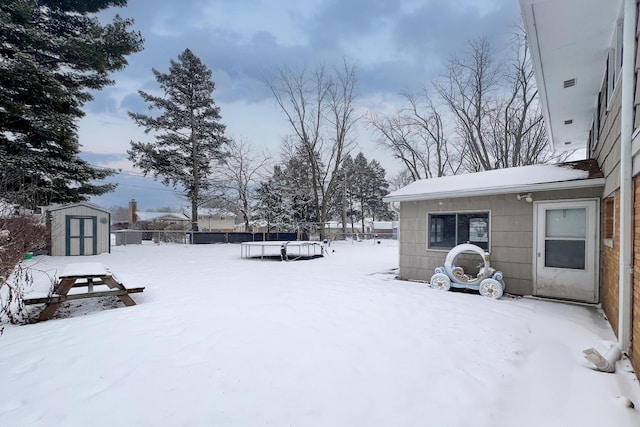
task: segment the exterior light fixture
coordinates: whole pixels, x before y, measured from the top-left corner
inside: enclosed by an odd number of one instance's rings
[[[517,200],[524,200],[529,203],[532,203],[533,201],[532,193],[527,193],[525,194],[519,194],[516,196]]]

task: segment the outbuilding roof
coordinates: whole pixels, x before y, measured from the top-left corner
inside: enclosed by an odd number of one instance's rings
[[[110,211],[102,207],[92,203],[88,202],[79,202],[75,203],[61,205],[56,205],[46,208],[46,210],[51,211],[55,211],[63,209],[67,209],[74,208],[80,206],[86,207],[106,213],[110,213]]]
[[[605,179],[595,160],[582,160],[551,165],[535,165],[493,170],[467,174],[441,177],[416,181],[387,195],[383,200],[391,202],[428,200],[515,193],[604,186]]]

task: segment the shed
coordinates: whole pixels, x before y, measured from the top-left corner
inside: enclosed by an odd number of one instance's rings
[[[110,228],[111,216],[110,212],[96,205],[85,202],[71,204],[48,208],[47,220],[50,242],[50,252],[52,256],[65,256],[94,255],[110,252]]]
[[[390,193],[383,199],[399,206],[400,228],[400,252],[399,279],[429,281],[436,267],[442,266],[449,251],[458,244],[469,243],[474,244],[490,252],[491,266],[503,272],[507,293],[564,299],[593,303],[598,302],[599,211],[604,179],[596,162],[591,159],[554,165],[534,165],[422,180]]]

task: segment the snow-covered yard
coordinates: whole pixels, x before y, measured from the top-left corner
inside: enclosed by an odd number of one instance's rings
[[[618,363],[616,374],[597,373],[582,356],[582,350],[594,346],[603,352],[616,337],[598,310],[582,306],[508,297],[495,302],[470,293],[434,291],[424,284],[396,281],[392,270],[397,266],[397,243],[383,241],[334,244],[326,257],[307,261],[283,262],[240,259],[240,245],[144,245],[113,248],[112,253],[80,259],[103,262],[129,286],[146,286],[144,293],[132,295],[138,305],[129,308],[109,300],[84,300],[66,304],[54,320],[23,326],[6,325],[0,340],[0,426],[367,426],[618,426],[640,426],[640,388],[626,359]],[[37,257],[27,262],[51,275],[79,258]],[[47,277],[37,273],[35,288],[47,288]],[[635,410],[625,406],[626,397],[636,403]]]

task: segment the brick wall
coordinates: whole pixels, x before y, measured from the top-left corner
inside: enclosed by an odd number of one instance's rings
[[[629,354],[637,375],[639,378],[640,368],[640,175],[634,178],[634,214],[633,229],[633,255],[632,302],[633,306],[632,313],[632,342]]]
[[[615,194],[615,207],[614,220],[616,225],[614,228],[614,238],[612,239],[613,247],[603,244],[602,247],[602,257],[601,276],[602,280],[600,294],[602,306],[614,331],[618,330],[618,302],[619,295],[618,291],[619,281],[619,234],[618,230],[620,206],[619,197],[619,189]]]

